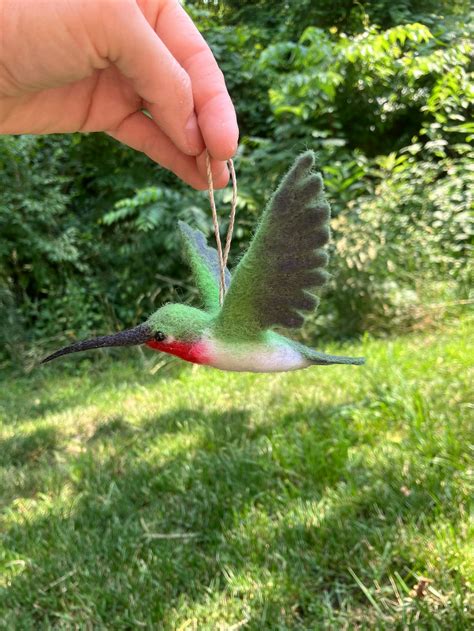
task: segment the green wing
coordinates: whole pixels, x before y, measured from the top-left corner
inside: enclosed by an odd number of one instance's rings
[[[211,311],[219,309],[219,279],[220,277],[218,255],[216,250],[208,246],[205,235],[200,231],[192,228],[186,223],[179,221],[179,226],[187,260],[191,268],[194,279],[202,300],[205,309]],[[230,273],[226,267],[225,273],[226,287],[230,285]]]
[[[307,151],[298,158],[273,195],[263,214],[255,234],[247,251],[232,276],[232,280],[216,323],[216,334],[223,338],[245,339],[258,336],[263,331],[274,326],[296,328],[302,325],[304,318],[301,312],[314,310],[318,299],[307,290],[322,286],[328,277],[323,268],[327,265],[328,255],[322,248],[327,244],[330,234],[329,228],[330,208],[323,195],[323,184],[321,175],[312,172],[315,160],[313,152]]]

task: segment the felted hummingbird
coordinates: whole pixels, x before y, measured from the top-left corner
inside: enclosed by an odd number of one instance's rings
[[[145,345],[155,350],[175,355],[187,361],[229,371],[273,372],[297,370],[314,365],[347,364],[363,364],[365,359],[326,354],[313,349],[274,331],[272,327],[297,329],[304,323],[303,313],[316,309],[318,299],[309,291],[323,286],[327,278],[328,255],[324,249],[330,238],[329,222],[330,208],[324,197],[322,175],[313,172],[315,157],[311,150],[299,156],[276,190],[263,213],[250,245],[232,275],[225,269],[226,290],[222,306],[219,302],[219,287],[220,271],[217,251],[207,245],[205,234],[179,221],[185,253],[202,301],[202,309],[182,304],[166,304],[153,313],[144,323],[124,331],[78,342],[54,352],[42,361],[47,362],[67,354],[103,347]]]

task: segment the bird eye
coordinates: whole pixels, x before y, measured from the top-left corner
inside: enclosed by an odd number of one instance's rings
[[[155,341],[160,342],[164,341],[166,337],[166,336],[163,332],[159,331],[157,331],[154,336]]]

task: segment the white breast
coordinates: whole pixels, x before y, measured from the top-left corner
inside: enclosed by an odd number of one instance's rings
[[[275,343],[269,344],[226,344],[221,341],[209,340],[209,354],[211,358],[209,365],[222,370],[231,371],[262,372],[273,372],[297,370],[311,365],[299,352],[288,345]]]

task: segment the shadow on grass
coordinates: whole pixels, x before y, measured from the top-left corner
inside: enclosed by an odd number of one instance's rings
[[[396,540],[396,530],[403,521],[416,521],[419,512],[429,513],[435,509],[430,495],[441,487],[441,474],[430,481],[430,491],[414,501],[401,496],[397,489],[402,474],[396,466],[379,469],[362,487],[363,467],[348,468],[349,452],[358,439],[345,418],[342,423],[334,408],[305,410],[305,434],[300,419],[291,415],[254,424],[246,410],[208,414],[185,408],[146,421],[137,430],[121,417],[112,418],[97,429],[82,455],[69,458],[68,466],[62,469],[62,488],[71,491],[45,514],[25,522],[20,518],[5,534],[4,543],[14,557],[27,560],[23,572],[10,578],[0,597],[4,620],[14,622],[20,616],[24,627],[51,624],[63,618],[73,624],[106,625],[110,628],[135,628],[135,624],[155,625],[170,619],[184,602],[188,613],[221,593],[237,603],[234,611],[239,612],[239,587],[228,576],[265,582],[271,574],[278,587],[268,587],[266,611],[253,612],[255,628],[278,628],[283,619],[288,628],[313,628],[328,603],[337,610],[348,593],[361,610],[372,608],[347,571],[349,565],[362,574],[386,552],[386,542]],[[178,442],[160,451],[160,439],[174,434]],[[405,560],[401,551],[393,567],[401,570]],[[55,440],[45,433],[46,446]],[[103,451],[109,442],[113,447],[112,452]],[[312,507],[308,513],[300,510],[302,506]],[[331,502],[337,491],[340,500]]]
[[[177,362],[156,374],[152,374],[138,360],[125,362],[116,364],[111,366],[112,356],[109,361],[85,362],[79,368],[69,367],[62,370],[56,366],[38,366],[30,376],[20,376],[14,379],[10,377],[8,386],[0,389],[0,419],[3,425],[17,425],[30,421],[35,421],[52,414],[69,412],[83,405],[89,398],[93,399],[97,391],[115,387],[117,383],[123,382],[145,386],[155,386],[159,383],[175,378],[183,369]],[[107,371],[103,368],[107,364]]]
[[[44,465],[45,456],[50,463],[54,454],[59,446],[59,438],[57,428],[51,427],[42,427],[25,436],[19,435],[0,441],[0,467],[32,465],[41,461]]]
[[[112,441],[128,436],[132,436],[136,430],[133,425],[126,421],[122,415],[114,415],[108,418],[107,418],[98,424],[94,432],[87,441],[89,443]]]

